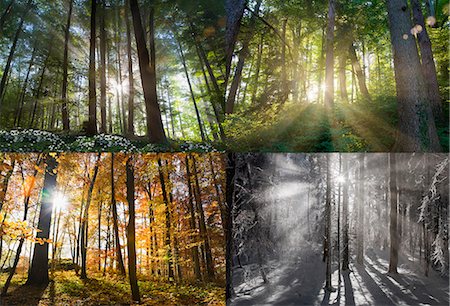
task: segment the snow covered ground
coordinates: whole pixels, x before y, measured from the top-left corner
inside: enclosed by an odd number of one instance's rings
[[[279,257],[283,259],[269,260],[265,267],[269,283],[264,284],[257,265],[244,265],[244,269],[235,266],[233,273],[233,282],[236,295],[231,301],[231,305],[393,305],[449,305],[449,281],[430,269],[429,277],[424,276],[422,270],[422,264],[416,259],[399,256],[398,275],[390,275],[386,273],[389,264],[387,251],[374,251],[370,249],[366,250],[364,266],[352,264],[350,272],[342,273],[341,283],[338,287],[338,271],[334,270],[332,282],[337,291],[326,294],[323,289],[325,281],[325,265],[322,261],[321,246],[307,244],[301,249]]]

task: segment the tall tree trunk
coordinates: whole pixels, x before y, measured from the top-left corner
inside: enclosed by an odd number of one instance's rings
[[[282,44],[281,59],[281,80],[282,84],[281,97],[281,103],[283,103],[287,100],[289,93],[289,88],[287,76],[286,57],[286,44],[284,43]],[[284,18],[282,21],[282,41],[285,42],[286,40],[286,31],[288,19]]]
[[[106,104],[106,40],[105,19],[106,9],[105,0],[101,0],[100,18],[100,112],[101,118],[100,133],[106,133],[107,129]]]
[[[123,259],[121,250],[119,230],[118,224],[118,220],[117,205],[115,195],[115,181],[114,172],[115,174],[114,165],[114,153],[111,153],[111,206],[113,221],[113,226],[115,242],[116,254],[118,265],[120,275],[125,275],[126,273]]]
[[[12,60],[14,56],[17,44],[20,34],[22,31],[24,21],[31,7],[32,1],[33,0],[28,0],[25,6],[25,8],[20,20],[19,25],[16,31],[12,45],[6,63],[5,67],[3,70],[2,78],[0,82],[0,108],[3,101],[4,93],[6,87],[6,83],[9,75],[9,71],[11,67]]]
[[[261,33],[260,40],[258,47],[258,52],[256,66],[255,76],[253,86],[251,101],[252,105],[254,105],[256,100],[258,88],[259,77],[261,66],[262,57],[264,45],[264,33]]]
[[[6,296],[9,287],[19,262],[23,246],[25,241],[25,237],[24,236],[20,238],[19,244],[17,248],[14,261],[9,273],[8,277],[3,288],[2,287],[1,296]],[[24,192],[24,211],[23,222],[26,222],[28,214],[29,206],[30,199],[32,190],[34,187],[35,179],[38,173],[37,168],[34,171],[32,178],[33,178],[30,185],[25,185],[25,180],[23,180]],[[39,155],[37,160],[36,167],[39,167],[41,159]],[[23,170],[22,172],[22,179],[23,177]]]
[[[62,100],[62,111],[63,131],[70,131],[70,123],[68,111],[67,98],[68,76],[68,50],[70,34],[71,19],[73,6],[73,0],[69,0],[69,9],[65,31],[64,47],[63,64],[63,75],[62,92],[61,96]]]
[[[195,194],[197,213],[199,217],[199,224],[200,234],[204,244],[205,253],[206,261],[206,267],[208,279],[209,281],[213,281],[215,276],[214,269],[214,262],[213,264],[211,249],[208,235],[206,226],[204,213],[201,198],[201,191],[198,177],[196,161],[194,155],[191,155],[192,160],[193,164],[193,171],[195,187]]]
[[[357,222],[358,226],[357,241],[357,263],[363,266],[364,262],[364,234],[365,222],[364,218],[365,210],[365,191],[364,187],[365,177],[365,164],[364,166],[365,158],[365,154],[361,152],[358,156],[359,162],[359,175],[358,198],[358,218]]]
[[[84,209],[81,226],[81,237],[80,241],[81,247],[81,272],[80,279],[87,279],[87,259],[88,233],[88,228],[89,210],[92,198],[93,191],[96,178],[98,174],[99,164],[101,156],[101,153],[98,153],[94,168],[93,175],[90,181],[86,200],[86,204]]]
[[[51,51],[51,47],[47,54],[42,67],[41,71],[37,88],[34,93],[34,100],[32,112],[29,120],[29,124],[28,126],[29,128],[33,128],[35,119],[38,109],[38,103],[40,96],[44,78],[46,69],[47,67],[48,61],[50,57]]]
[[[262,0],[257,0],[254,11],[256,13],[251,16],[249,27],[249,30],[242,42],[242,48],[239,54],[239,58],[234,74],[233,79],[227,99],[226,104],[226,108],[225,110],[226,114],[231,114],[233,113],[238,89],[241,82],[242,74],[245,62],[250,53],[249,45],[251,40],[253,36],[254,28],[256,20],[255,14],[258,14],[259,12]]]
[[[349,196],[349,177],[348,160],[348,156],[346,153],[343,157],[343,172],[345,177],[343,187],[343,196],[342,200],[343,206],[343,249],[342,266],[342,270],[345,271],[349,270],[349,212],[348,208]]]
[[[128,68],[128,80],[129,84],[128,91],[128,124],[127,131],[129,136],[132,137],[134,136],[134,88],[133,65],[132,53],[131,40],[131,27],[129,18],[129,7],[127,4],[125,10],[126,28],[127,46]]]
[[[327,171],[326,186],[326,194],[325,213],[326,217],[325,238],[325,243],[326,265],[326,278],[325,291],[332,291],[333,289],[331,281],[331,260],[332,262],[331,249],[332,244],[331,241],[331,169],[330,154],[326,154]]]
[[[15,127],[19,127],[20,125],[21,120],[23,111],[24,103],[26,92],[26,90],[28,86],[29,76],[31,71],[32,65],[33,67],[36,51],[37,50],[36,45],[33,49],[26,76],[23,85],[20,98],[19,99],[19,104],[16,117]]]
[[[398,255],[398,246],[397,223],[397,174],[396,157],[395,153],[389,153],[389,167],[390,171],[389,180],[390,206],[390,253],[389,268],[388,273],[397,273]]]
[[[197,120],[198,122],[200,132],[202,141],[206,142],[206,139],[203,126],[201,120],[199,111],[195,97],[193,90],[186,63],[186,60],[182,48],[181,44],[178,40],[178,46],[183,66],[189,89],[194,106],[195,111]]]
[[[129,0],[132,16],[136,42],[138,53],[139,64],[146,108],[147,136],[149,137],[149,141],[153,143],[163,143],[167,142],[162,121],[160,108],[157,99],[156,69],[155,65],[151,63],[149,53],[146,46],[145,37],[145,32],[142,25],[138,2],[137,0]],[[150,31],[154,33],[153,6],[151,9],[152,12],[150,18]],[[154,34],[152,38],[149,45],[154,46]],[[155,51],[151,49],[152,58],[154,58]]]
[[[132,299],[138,303],[140,302],[140,296],[139,289],[137,281],[136,262],[136,255],[135,232],[135,194],[134,175],[133,158],[131,155],[126,162],[126,183],[127,191],[126,193],[129,210],[129,220],[127,228],[127,240],[128,258],[129,278],[132,294]]]
[[[56,170],[58,166],[56,158],[49,154],[46,157],[46,169],[44,179],[44,186],[42,191],[41,204],[39,215],[38,226],[36,227],[40,230],[37,234],[36,238],[41,239],[49,239],[51,220],[53,208],[53,199],[52,197],[55,191],[56,187],[57,174]],[[49,283],[48,264],[48,255],[49,243],[45,241],[43,244],[37,243],[34,244],[34,251],[31,265],[28,274],[28,278],[26,284],[37,286],[44,286]]]
[[[371,97],[367,88],[365,75],[364,74],[363,70],[357,57],[356,50],[354,44],[352,43],[349,47],[349,57],[351,62],[358,81],[359,88],[362,95],[367,101],[371,101]]]
[[[232,217],[234,198],[234,193],[236,165],[236,155],[233,153],[228,153],[225,158],[226,158],[226,163],[225,167],[226,175],[226,198],[227,214],[223,225],[225,229],[226,255],[226,301],[229,302],[233,294],[232,273],[232,256],[233,248],[232,225]]]
[[[173,261],[171,247],[171,215],[170,206],[171,204],[167,192],[163,168],[162,163],[160,158],[158,158],[158,166],[159,176],[165,209],[166,227],[165,244],[167,255],[168,279],[171,283],[174,279]]]
[[[232,59],[234,49],[238,36],[240,28],[241,22],[246,4],[245,0],[225,0],[225,6],[227,18],[227,23],[226,28],[225,39],[226,47],[225,45],[226,57],[226,72],[225,74],[226,84],[230,76]]]
[[[324,103],[328,110],[332,110],[334,103],[334,38],[335,16],[335,0],[328,0],[328,19],[326,31],[326,41],[325,46],[326,50],[325,71],[325,94]]]
[[[0,18],[0,37],[2,36],[3,28],[6,20],[8,16],[11,12],[14,4],[15,2],[15,0],[11,0],[6,7],[2,14]]]
[[[97,134],[97,124],[96,119],[97,115],[96,94],[96,70],[95,65],[96,35],[96,20],[97,0],[91,0],[91,6],[90,29],[90,41],[89,64],[89,75],[88,79],[89,83],[89,104],[88,121],[86,129],[86,133],[89,135],[93,135]]]
[[[420,48],[422,71],[426,85],[428,94],[428,100],[431,106],[434,118],[439,121],[443,119],[442,102],[439,91],[436,69],[434,61],[431,42],[427,31],[422,12],[420,0],[411,0],[411,3],[413,15],[413,24],[421,26],[421,31],[418,31],[417,36],[418,44]]]
[[[423,76],[417,48],[415,38],[410,32],[412,27],[411,18],[411,14],[406,0],[388,0],[387,3],[389,24],[394,56],[394,66],[396,83],[398,106],[398,116],[399,114],[397,137],[395,146],[393,150],[406,152],[441,151],[441,147],[439,141],[431,108],[427,100],[426,85]]]
[[[193,195],[191,179],[191,174],[189,164],[190,159],[188,154],[185,158],[186,168],[186,177],[188,188],[188,205],[190,215],[190,219],[189,219],[191,231],[195,232],[197,231],[195,219],[195,213],[193,199]],[[191,254],[194,265],[194,270],[195,276],[197,281],[201,281],[202,279],[199,260],[198,246],[193,246],[191,249]]]

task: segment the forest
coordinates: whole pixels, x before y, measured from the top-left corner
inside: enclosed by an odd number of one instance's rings
[[[207,144],[215,148],[243,152],[251,151],[314,152],[336,151],[343,152],[367,151],[376,152],[447,152],[449,148],[449,101],[448,2],[432,0],[346,1],[331,0],[297,1],[229,0],[203,0],[192,2],[181,0],[75,0],[53,1],[31,0],[4,0],[0,8],[0,142],[2,151],[13,151],[24,146],[15,134],[35,135],[46,130],[46,139],[59,138],[57,143],[76,143],[69,151],[84,151],[76,141],[82,136],[100,143],[104,136],[116,136],[139,147],[149,144],[182,152],[181,143]],[[34,146],[29,151],[44,151],[45,145]],[[96,143],[94,147],[103,150],[112,150],[101,145]],[[150,146],[141,152],[153,152],[156,148]],[[3,143],[18,143],[12,149]]]
[[[368,151],[375,152],[427,152],[448,151],[449,60],[448,37],[449,26],[448,17],[449,10],[448,1],[425,0],[351,1],[329,0],[297,0],[293,1],[271,0],[226,0],[227,13],[225,78],[226,88],[227,139],[230,147],[240,152],[252,151],[317,152],[337,151],[342,152]]]
[[[448,219],[449,186],[448,182],[449,164],[448,154],[400,154],[388,153],[366,154],[317,153],[313,154],[240,154],[229,159],[229,173],[234,171],[233,196],[230,195],[233,225],[229,261],[231,283],[227,289],[227,298],[230,305],[438,305],[447,305],[449,301],[449,252]]]
[[[0,2],[0,69],[1,73],[0,92],[0,128],[8,130],[15,129],[36,129],[54,132],[60,135],[83,135],[110,134],[121,135],[133,140],[154,143],[165,143],[169,140],[190,140],[207,142],[220,139],[223,135],[222,124],[224,119],[222,110],[223,84],[222,69],[224,60],[222,39],[225,25],[224,7],[219,1],[203,0],[194,3],[182,0],[176,1],[150,0],[97,0],[87,1],[75,0],[53,1],[31,0],[10,0]]]
[[[0,250],[0,300],[2,305],[127,305],[139,303],[145,305],[225,305],[225,248],[224,231],[228,216],[224,200],[224,173],[222,156],[218,154],[183,154],[57,153],[1,154],[0,159],[0,225],[1,229]]]

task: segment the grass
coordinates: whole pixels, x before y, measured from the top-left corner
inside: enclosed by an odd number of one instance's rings
[[[52,280],[48,286],[40,288],[25,286],[26,274],[19,274],[15,276],[6,297],[1,298],[1,304],[10,305],[132,305],[130,289],[127,280],[113,275],[90,274],[89,280],[82,280],[72,271],[56,271]],[[156,281],[144,280],[139,282],[141,298],[141,305],[225,305],[225,292],[224,287],[217,284],[196,285],[186,284],[173,284]],[[0,276],[0,281],[4,283],[6,276],[3,272]]]

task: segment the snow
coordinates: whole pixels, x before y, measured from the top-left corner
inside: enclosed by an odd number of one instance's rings
[[[325,282],[325,265],[322,261],[321,245],[303,242],[301,250],[292,250],[289,254],[285,254],[278,259],[273,258],[269,260],[265,266],[269,283],[264,284],[257,265],[255,264],[244,265],[243,268],[235,267],[233,271],[233,280],[235,296],[231,301],[230,305],[350,305],[449,305],[449,281],[431,269],[429,276],[425,278],[420,261],[410,256],[399,256],[398,275],[387,275],[389,251],[366,249],[364,266],[356,264],[351,264],[350,271],[342,272],[342,280],[339,288],[338,283],[338,275],[336,259],[334,262],[334,272],[332,276],[332,282],[337,291],[326,293],[323,289]]]

